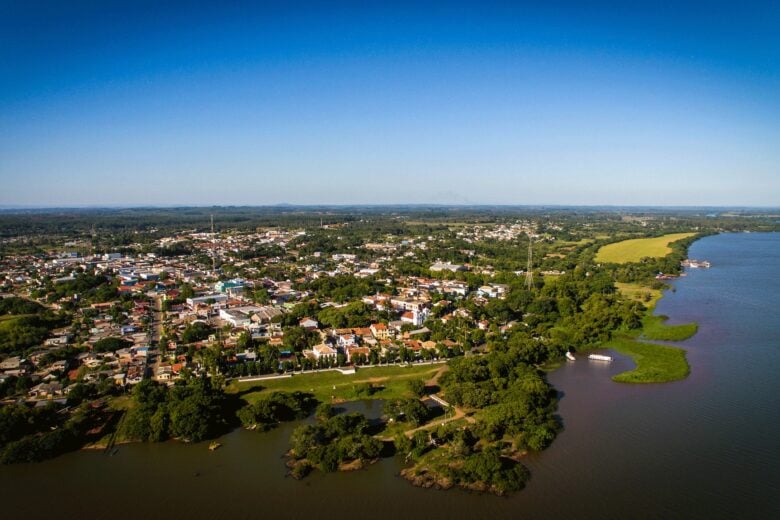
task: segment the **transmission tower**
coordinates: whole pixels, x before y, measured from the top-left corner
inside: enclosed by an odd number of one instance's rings
[[[528,254],[527,267],[525,279],[526,286],[530,291],[533,287],[533,262],[532,243],[532,239],[530,233],[529,235]]]
[[[214,237],[214,217],[211,213],[211,240],[212,248],[211,246],[212,266],[212,272],[216,274],[216,255]]]

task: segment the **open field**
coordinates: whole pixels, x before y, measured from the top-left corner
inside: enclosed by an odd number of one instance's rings
[[[227,388],[228,393],[239,393],[245,401],[252,402],[273,391],[299,391],[313,393],[318,400],[325,402],[337,402],[368,398],[377,399],[388,399],[412,396],[406,382],[413,379],[429,379],[442,367],[441,363],[428,365],[376,367],[372,368],[359,368],[355,374],[346,375],[333,371],[296,375],[289,378],[267,380],[242,383],[233,382]],[[366,382],[377,388],[372,394],[365,394],[363,387]]]
[[[669,244],[695,235],[695,233],[674,233],[652,238],[632,239],[606,245],[599,249],[595,259],[599,262],[612,263],[622,263],[637,262],[646,257],[662,257],[671,252]]]
[[[635,283],[629,283],[615,282],[616,289],[625,297],[642,303],[647,307],[651,308],[655,306],[656,302],[662,297],[662,291],[658,289],[654,289]]]
[[[616,338],[603,345],[604,348],[609,348],[622,354],[629,355],[638,366],[633,370],[616,375],[612,379],[617,382],[636,383],[659,383],[679,380],[687,377],[690,372],[690,368],[687,362],[684,350],[676,347],[641,342],[628,338]]]

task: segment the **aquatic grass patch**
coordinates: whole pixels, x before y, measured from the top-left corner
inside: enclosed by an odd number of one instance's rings
[[[613,376],[613,381],[628,383],[660,383],[681,380],[688,376],[690,372],[690,367],[687,361],[685,350],[675,347],[650,343],[641,342],[625,337],[613,339],[601,346],[629,356],[637,365],[635,369]]]
[[[644,298],[644,291],[653,291],[650,295],[651,302],[646,314],[642,319],[642,327],[614,338],[602,346],[630,356],[637,366],[634,370],[624,372],[613,377],[613,381],[629,383],[660,383],[683,379],[689,375],[690,367],[687,361],[685,351],[681,348],[642,341],[640,340],[667,341],[683,341],[693,336],[698,331],[698,323],[667,325],[668,316],[653,314],[655,302],[661,297],[663,293],[635,284],[615,284],[623,295],[631,299]]]
[[[661,315],[648,315],[643,318],[643,327],[640,335],[644,339],[659,341],[683,341],[693,336],[698,330],[698,323],[692,323],[673,325],[668,325],[664,323],[668,320],[668,317]]]

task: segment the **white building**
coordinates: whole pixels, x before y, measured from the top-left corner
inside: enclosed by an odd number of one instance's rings
[[[224,294],[214,293],[216,294],[209,294],[191,298],[187,298],[186,302],[189,307],[194,307],[199,304],[218,303],[222,303],[228,300],[228,296]]]
[[[437,272],[445,270],[448,270],[452,272],[465,271],[466,267],[462,265],[458,265],[447,262],[437,262],[430,266],[431,271]]]

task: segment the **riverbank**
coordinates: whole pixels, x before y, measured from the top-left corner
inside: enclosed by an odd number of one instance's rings
[[[662,291],[651,287],[625,283],[616,285],[621,294],[630,299],[642,301],[648,306],[640,329],[616,336],[599,346],[629,356],[637,366],[632,370],[615,375],[611,380],[624,383],[660,383],[676,381],[686,378],[690,373],[690,367],[684,349],[677,347],[652,343],[652,341],[660,341],[679,342],[689,339],[698,332],[698,324],[694,322],[683,324],[667,325],[668,316],[654,314],[658,302],[669,288]]]

